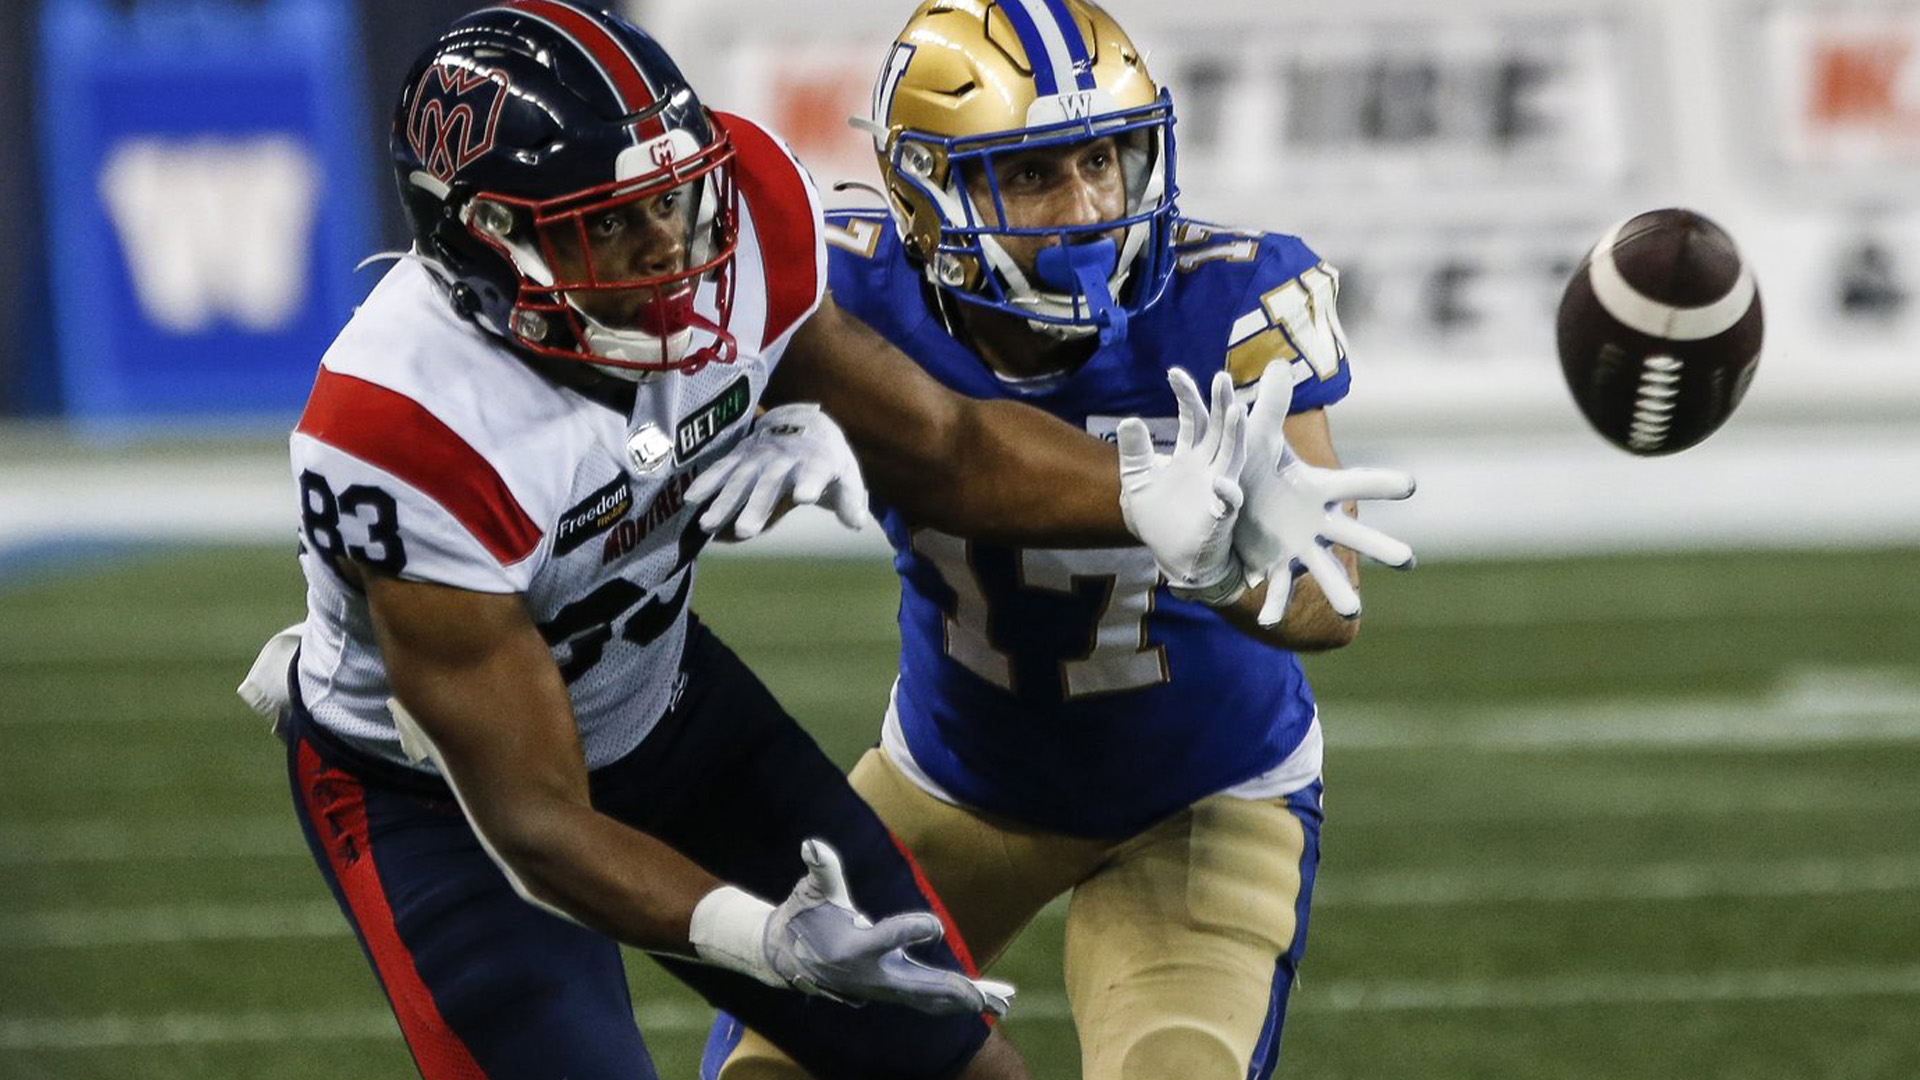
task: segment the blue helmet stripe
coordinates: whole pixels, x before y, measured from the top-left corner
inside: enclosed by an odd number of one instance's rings
[[[1059,27],[1067,47],[1069,59],[1076,78],[1076,87],[1081,90],[1091,90],[1098,87],[1092,71],[1092,63],[1080,34],[1078,26],[1064,0],[1043,0]]]
[[[1003,0],[999,7],[1006,13],[1032,69],[1036,95],[1048,96],[1060,93],[1057,71],[1065,57],[1055,55],[1028,5],[1039,0]]]

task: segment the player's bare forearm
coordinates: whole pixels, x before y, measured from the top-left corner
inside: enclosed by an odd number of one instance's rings
[[[1109,445],[1039,410],[1013,402],[973,400],[945,388],[866,325],[833,304],[830,296],[795,336],[768,388],[768,402],[817,401],[841,426],[858,458],[870,488],[914,521],[962,536],[1004,543],[1056,546],[1113,546],[1134,542],[1120,513],[1117,455]]]
[[[591,808],[586,770],[567,693],[547,645],[534,628],[518,596],[479,593],[367,574],[366,589],[380,648],[396,695],[433,745],[435,759],[457,789],[472,825],[530,897],[639,949],[689,954],[688,927],[693,907],[720,882],[657,839],[622,825]]]
[[[1134,544],[1120,511],[1117,455],[1108,444],[1080,432],[1037,409],[1013,402],[961,399],[957,422],[947,437],[921,448],[917,459],[883,467],[884,479],[868,474],[873,487],[912,519],[954,534],[991,542],[1058,547]]]
[[[1358,636],[1361,620],[1344,618],[1332,609],[1320,587],[1310,575],[1303,574],[1294,579],[1293,592],[1284,616],[1278,624],[1268,627],[1259,625],[1257,617],[1270,585],[1266,583],[1249,590],[1231,606],[1221,609],[1222,616],[1238,630],[1256,639],[1296,652],[1322,652],[1344,647]],[[1335,547],[1335,553],[1353,582],[1358,585],[1358,557],[1348,549]]]
[[[1297,652],[1325,651],[1346,646],[1358,635],[1359,619],[1346,619],[1333,610],[1322,591],[1310,574],[1296,576],[1288,606],[1281,622],[1271,627],[1260,627],[1256,618],[1270,585],[1248,590],[1236,604],[1222,612],[1231,624],[1250,636]],[[1329,421],[1325,409],[1315,409],[1287,416],[1282,427],[1288,445],[1307,464],[1325,468],[1339,469],[1340,462],[1332,440]],[[1333,548],[1350,581],[1359,586],[1359,559],[1355,552],[1342,547]],[[1342,504],[1349,516],[1358,513],[1355,503]]]

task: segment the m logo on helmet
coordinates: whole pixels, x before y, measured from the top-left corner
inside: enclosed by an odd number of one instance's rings
[[[662,135],[637,145],[625,148],[616,158],[615,179],[623,181],[652,175],[699,154],[701,147],[697,137],[685,129],[673,128]]]
[[[407,133],[410,147],[431,175],[445,183],[493,147],[499,116],[506,97],[507,77],[498,71],[466,69],[442,62],[428,67],[415,90],[407,121]]]

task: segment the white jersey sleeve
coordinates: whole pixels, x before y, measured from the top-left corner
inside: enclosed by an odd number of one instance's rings
[[[543,533],[487,459],[415,401],[389,388],[322,368],[306,413],[291,440],[293,467],[300,494],[302,535],[312,553],[329,558],[347,558],[400,577],[486,592],[524,592],[530,586]]]

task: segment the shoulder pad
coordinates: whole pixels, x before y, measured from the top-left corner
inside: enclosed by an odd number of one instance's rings
[[[767,315],[761,345],[766,348],[799,324],[817,307],[825,290],[825,258],[819,201],[812,179],[783,141],[750,120],[718,111],[713,114],[732,139],[736,155],[736,176],[746,211],[752,218],[767,288]]]

